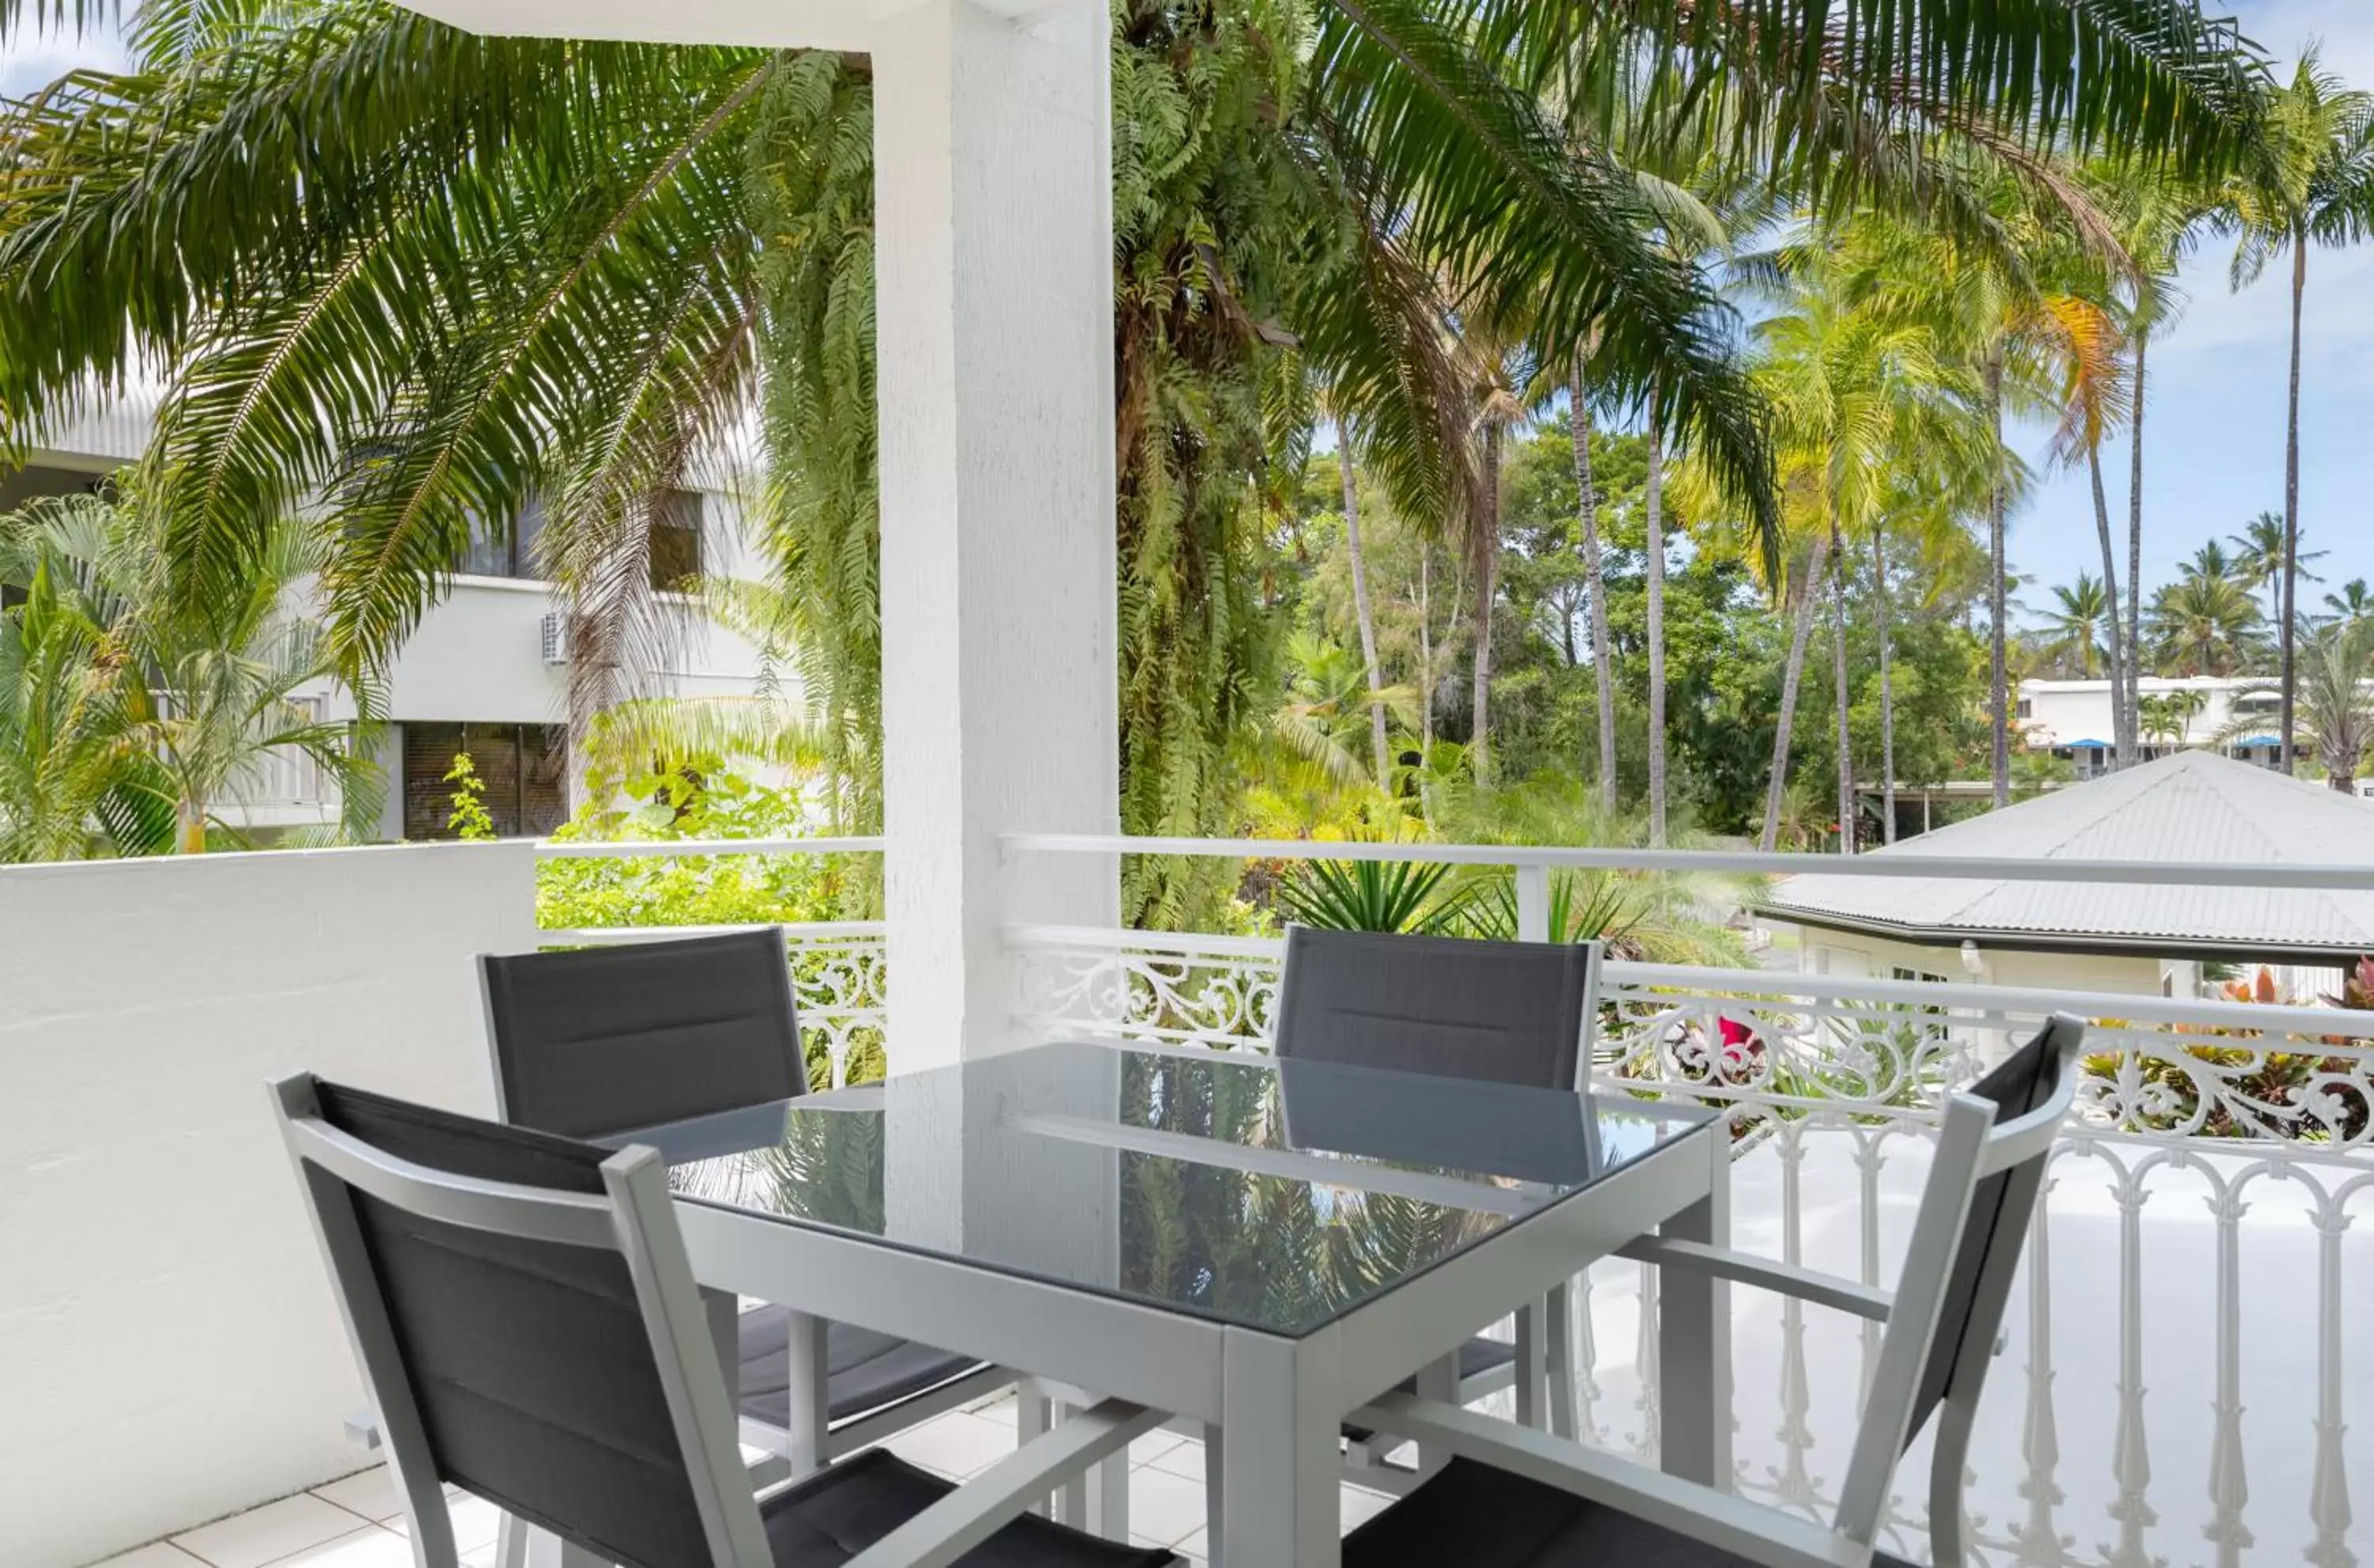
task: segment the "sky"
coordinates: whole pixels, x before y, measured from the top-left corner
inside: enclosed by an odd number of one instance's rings
[[[2234,534],[2257,512],[2282,509],[2288,304],[2283,265],[2239,295],[2227,287],[2230,243],[2210,239],[2188,261],[2180,282],[2190,302],[2179,325],[2154,339],[2147,392],[2145,575],[2147,589],[2165,579],[2204,541]],[[2301,517],[2303,552],[2328,551],[2313,567],[2329,583],[2302,585],[2302,602],[2312,606],[2325,588],[2357,576],[2374,579],[2374,245],[2311,254],[2304,330]],[[2353,84],[2374,88],[2374,4],[2367,0],[2228,0],[2243,30],[2286,68],[2309,41],[2321,41],[2326,64]],[[2024,595],[2032,603],[2050,601],[2049,587],[2100,568],[2088,484],[2081,468],[2047,477],[2011,525],[2009,548],[2014,570],[2036,580]],[[0,44],[0,91],[19,94],[77,64],[117,65],[123,53],[115,38],[51,36]],[[2106,456],[2106,482],[2123,569],[2130,455],[2122,436]],[[2025,456],[2041,466],[2050,432],[2040,428],[2019,434]]]

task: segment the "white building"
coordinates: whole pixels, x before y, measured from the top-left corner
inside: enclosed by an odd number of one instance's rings
[[[2194,997],[2204,991],[2205,964],[2269,965],[2285,992],[2302,1000],[2340,989],[2339,971],[2374,950],[2374,892],[2286,893],[2243,888],[1812,874],[1782,878],[1760,905],[1765,923],[1798,935],[1804,972],[1826,976],[1985,983],[2028,989]],[[2059,860],[2333,866],[2374,859],[2374,803],[2248,763],[2197,750],[2181,751],[1870,852],[1872,857],[1948,857],[1983,861]]]
[[[500,834],[541,835],[568,818],[574,783],[566,759],[567,671],[550,586],[534,577],[534,540],[541,513],[531,506],[499,535],[478,540],[450,590],[403,644],[389,673],[378,753],[387,792],[373,838],[418,840],[446,837],[452,789],[443,778],[456,752],[466,751],[488,787],[485,803]],[[0,475],[0,511],[36,497],[89,490],[142,454],[161,392],[151,384],[56,425],[20,469]],[[216,805],[225,822],[266,837],[288,829],[335,825],[342,810],[336,787],[310,758],[298,755],[270,760],[240,802]],[[655,568],[675,581],[695,570],[740,572],[742,551],[735,499],[720,486],[683,493],[680,520],[654,552]],[[676,668],[653,673],[655,689],[684,696],[747,695],[753,687],[760,656],[742,639],[688,609]],[[326,681],[302,698],[325,719],[352,719],[356,708],[346,691]]]
[[[2279,763],[2279,700],[2266,679],[2211,676],[2145,677],[2138,684],[2143,699],[2167,698],[2173,731],[2143,736],[2143,755],[2147,760],[2190,746],[2206,745],[2239,720],[2249,722],[2250,730],[2220,748],[2234,757],[2272,767]],[[2030,750],[2047,750],[2074,765],[2082,779],[2110,771],[2114,748],[2111,683],[2104,680],[2028,679],[2020,684],[2015,719]]]

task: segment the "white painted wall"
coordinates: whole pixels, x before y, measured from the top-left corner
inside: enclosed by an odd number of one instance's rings
[[[2113,737],[2110,683],[2106,680],[2086,681],[2030,679],[2020,683],[2019,699],[2028,711],[2020,721],[2031,746],[2066,745],[2080,740],[2110,741]],[[2232,720],[2237,692],[2265,687],[2264,680],[2204,676],[2168,677],[2144,676],[2138,686],[2143,696],[2151,696],[2189,690],[2201,693],[2205,706],[2190,722],[2184,739],[2191,744],[2203,744]],[[2272,732],[2274,724],[2271,715],[2267,730]]]
[[[341,1423],[364,1404],[335,1304],[264,1099],[266,1080],[299,1069],[464,1110],[489,1110],[491,1087],[472,957],[481,951],[523,951],[535,943],[532,847],[506,844],[369,848],[0,869],[0,1566],[53,1568],[82,1562],[359,1467]]]
[[[475,577],[455,579],[450,595],[428,614],[404,645],[388,676],[387,716],[394,720],[453,721],[548,724],[567,720],[566,666],[545,664],[541,652],[542,619],[555,608],[547,585],[532,581]],[[668,691],[687,696],[748,695],[759,664],[756,649],[697,614],[684,614],[681,647],[666,670],[652,673]]]
[[[1965,965],[1959,947],[1936,947],[1768,919],[1764,923],[1777,931],[1794,931],[1800,942],[1800,972],[1842,977],[1890,979],[1898,968],[1941,977],[1949,983],[2138,995],[2162,995],[2162,962],[2159,958],[2110,954],[1983,949],[1979,955],[1984,969],[1974,976]]]

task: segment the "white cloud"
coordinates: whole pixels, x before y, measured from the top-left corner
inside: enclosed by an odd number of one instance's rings
[[[99,23],[92,31],[84,34],[44,29],[29,35],[18,34],[0,43],[0,93],[19,98],[77,68],[122,69],[128,60],[122,39],[111,23]]]

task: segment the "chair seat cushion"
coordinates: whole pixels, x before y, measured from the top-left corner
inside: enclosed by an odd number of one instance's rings
[[[782,1568],[840,1568],[863,1550],[955,1490],[955,1486],[876,1448],[843,1461],[764,1501],[762,1516],[773,1561]],[[1106,1541],[1032,1515],[1023,1515],[958,1561],[961,1568],[1175,1568],[1180,1561],[1166,1550],[1137,1548]]]
[[[835,1423],[879,1410],[978,1370],[981,1364],[971,1358],[838,1322],[828,1324],[827,1347],[829,1417]],[[770,1304],[739,1315],[740,1368],[739,1402],[743,1414],[779,1428],[788,1426],[788,1311]]]
[[[1474,1461],[1460,1458],[1405,1497],[1363,1524],[1343,1544],[1343,1568],[1757,1568],[1752,1561],[1705,1544],[1619,1511]],[[1882,1553],[1873,1560],[1879,1568],[1908,1568]]]

